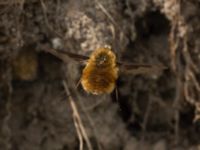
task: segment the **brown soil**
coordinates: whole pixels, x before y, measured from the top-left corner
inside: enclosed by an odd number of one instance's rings
[[[112,0],[93,1],[89,0],[15,0],[11,1],[1,0],[0,5],[0,150],[73,150],[78,149],[83,141],[83,149],[106,150],[168,150],[198,150],[200,142],[200,129],[199,125],[200,111],[200,1],[196,0],[126,0],[122,1]],[[86,93],[80,85],[77,89],[76,85],[80,77],[84,65],[70,60],[65,63],[49,53],[44,52],[44,48],[49,47],[56,48],[62,48],[67,51],[79,54],[88,55],[97,48],[106,44],[112,45],[113,49],[121,61],[154,64],[162,64],[168,67],[162,73],[141,75],[121,74],[117,82],[118,101],[115,94],[97,96]],[[64,80],[71,95],[66,90],[63,85]],[[76,103],[76,108],[72,107],[72,102]],[[74,113],[77,107],[78,114]]]

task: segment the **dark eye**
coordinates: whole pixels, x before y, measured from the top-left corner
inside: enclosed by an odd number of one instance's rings
[[[103,54],[100,54],[96,59],[98,60],[96,61],[103,62],[101,61],[106,61],[107,60],[107,56]]]
[[[99,57],[99,61],[105,61],[106,60],[106,56],[105,55],[102,55]]]
[[[96,58],[96,62],[97,66],[101,66],[106,64],[108,59],[108,56],[104,54],[99,54]]]

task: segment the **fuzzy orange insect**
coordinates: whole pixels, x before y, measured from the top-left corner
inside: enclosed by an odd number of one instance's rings
[[[118,78],[118,68],[116,65],[116,57],[115,55],[109,47],[103,47],[105,48],[100,48],[93,52],[87,63],[87,64],[83,70],[81,79],[81,83],[83,87],[84,90],[90,93],[98,95],[99,94],[107,93],[107,94],[112,92],[114,90],[117,78]]]
[[[116,60],[116,56],[109,46],[104,46],[106,47],[99,48],[94,51],[91,55],[90,57],[77,54],[76,54],[62,50],[57,50],[46,48],[44,48],[44,50],[50,53],[59,58],[65,62],[67,62],[69,58],[72,58],[73,60],[86,63],[86,65],[82,72],[82,76],[81,77],[80,82],[83,88],[86,92],[91,93],[96,95],[103,94],[108,94],[112,92],[114,90],[118,76],[122,73],[128,73],[133,75],[142,74],[151,74],[151,73],[155,74],[160,73],[163,69],[167,68],[165,66],[161,65],[141,64],[137,64],[120,62]]]

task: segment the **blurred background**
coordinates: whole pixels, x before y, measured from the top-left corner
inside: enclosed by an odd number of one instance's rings
[[[200,150],[200,128],[199,124],[200,112],[200,14],[200,1],[194,0],[98,0],[0,0],[0,150],[7,150],[95,150]],[[81,75],[84,64],[69,60],[64,61],[44,51],[49,48],[62,49],[66,51],[88,56],[96,49],[105,45],[111,45],[119,60],[123,62],[154,64],[162,64],[168,67],[161,73],[149,73],[142,75],[120,74],[117,84],[117,99],[115,92],[109,95],[92,95],[85,92],[81,86],[76,87]]]

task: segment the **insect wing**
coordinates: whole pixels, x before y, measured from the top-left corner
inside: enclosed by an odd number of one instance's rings
[[[126,74],[130,74],[134,75],[143,74],[143,75],[145,74],[149,75],[147,74],[157,74],[161,73],[165,68],[166,70],[166,67],[162,65],[158,65],[144,64],[139,64],[127,63],[117,62],[117,66],[118,65],[120,69],[120,73]]]
[[[55,56],[62,60],[64,62],[68,62],[69,59],[72,60],[79,62],[86,63],[86,62],[89,58],[89,57],[82,55],[76,54],[62,50],[50,49],[46,49],[48,50],[44,50],[49,53],[50,53]]]

